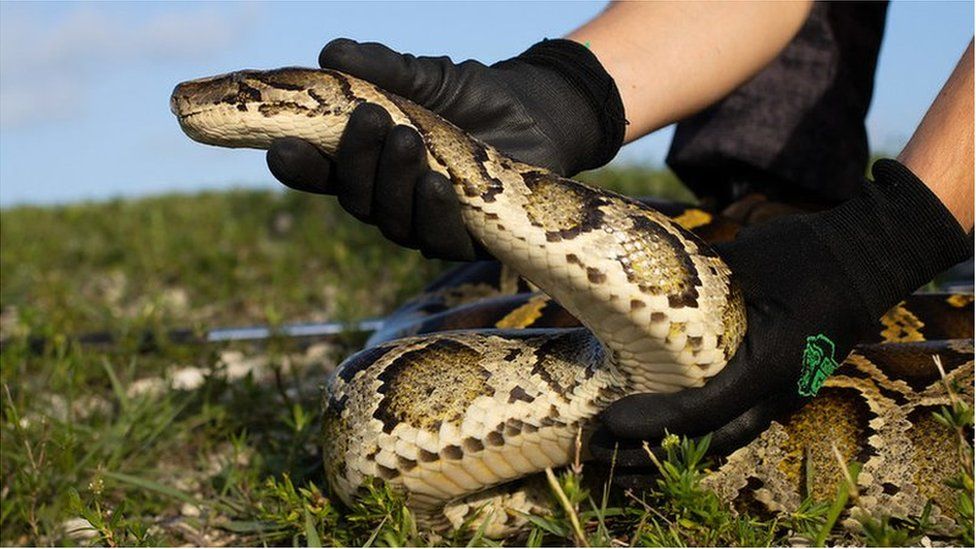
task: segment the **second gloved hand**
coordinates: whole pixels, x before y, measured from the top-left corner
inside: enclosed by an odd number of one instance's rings
[[[873,165],[874,183],[866,183],[857,197],[833,209],[815,214],[785,217],[742,231],[734,242],[715,246],[741,287],[747,307],[748,329],[744,340],[728,365],[702,388],[687,389],[673,394],[635,394],[620,399],[601,413],[601,426],[588,445],[596,460],[626,468],[625,476],[638,476],[650,463],[640,441],[658,444],[666,431],[693,437],[714,432],[719,451],[727,451],[750,440],[780,414],[809,400],[856,344],[864,339],[884,312],[941,271],[972,255],[970,238],[937,197],[910,170],[893,160],[880,160]]]
[[[514,158],[567,176],[605,164],[615,155],[623,141],[624,123],[623,107],[616,86],[594,55],[581,45],[567,40],[542,41],[517,57],[490,66],[474,61],[455,63],[446,57],[417,57],[396,52],[380,44],[338,39],[325,46],[319,57],[320,66],[356,76],[432,110],[469,133]],[[336,195],[342,207],[360,220],[377,225],[387,238],[401,245],[422,250],[425,256],[453,260],[471,260],[479,257],[479,249],[462,224],[459,206],[449,180],[428,168],[422,139],[411,127],[394,125],[385,110],[368,102],[354,109],[334,159],[329,159],[308,142],[290,138],[275,140],[267,154],[268,165],[275,177],[293,189]]]

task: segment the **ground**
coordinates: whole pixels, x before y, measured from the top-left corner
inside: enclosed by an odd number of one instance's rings
[[[0,359],[2,413],[0,475],[0,543],[7,545],[400,545],[494,543],[477,535],[442,539],[417,530],[395,495],[379,490],[354,510],[332,500],[323,482],[318,433],[319,387],[327,372],[362,343],[362,335],[315,343],[274,340],[265,345],[184,346],[165,343],[146,351],[139,340],[144,331],[181,326],[196,328],[364,318],[385,314],[447,266],[384,242],[376,230],[349,219],[331,200],[285,190],[221,192],[41,208],[21,207],[0,211],[0,335],[5,343]],[[844,492],[829,502],[810,502],[800,513],[771,517],[736,514],[697,482],[708,463],[702,459],[702,444],[678,442],[657,486],[642,496],[607,497],[603,490],[580,487],[587,468],[562,472],[554,481],[554,515],[535,519],[532,531],[506,544],[551,545],[755,545],[972,543],[972,476],[959,495],[969,521],[954,539],[928,537],[923,519],[861,517],[862,533],[845,533],[832,506],[850,497]],[[640,169],[602,171],[589,178],[625,192],[689,199],[670,174]],[[71,336],[104,329],[122,336],[111,346],[83,347]],[[956,410],[949,423],[971,423],[971,410]]]

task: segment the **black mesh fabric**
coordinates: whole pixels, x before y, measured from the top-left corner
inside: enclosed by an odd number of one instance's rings
[[[818,199],[831,205],[855,196],[868,162],[868,145],[864,122],[872,96],[876,63],[885,24],[887,2],[832,2],[816,3],[803,27],[776,59],[745,84],[710,107],[678,124],[666,163],[700,197],[713,197],[720,209],[750,192],[761,192],[779,201]]]

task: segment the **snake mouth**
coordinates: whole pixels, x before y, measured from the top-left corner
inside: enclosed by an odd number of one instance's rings
[[[187,112],[179,112],[173,111],[173,113],[177,118],[180,122],[187,121],[197,116],[205,113],[205,110],[201,109],[202,110],[198,110]]]

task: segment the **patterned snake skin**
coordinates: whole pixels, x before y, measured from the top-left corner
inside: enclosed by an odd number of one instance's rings
[[[368,347],[343,363],[327,385],[324,414],[326,472],[333,490],[348,502],[374,478],[401,489],[421,525],[440,530],[460,527],[476,508],[490,521],[484,533],[495,537],[519,528],[526,520],[518,511],[546,509],[547,498],[530,483],[505,484],[572,461],[579,436],[588,436],[589,419],[615,399],[634,392],[667,392],[703,385],[734,353],[746,329],[743,302],[722,260],[687,228],[699,223],[693,214],[673,220],[640,202],[575,182],[508,158],[419,106],[344,74],[326,70],[284,69],[240,72],[183,83],[175,89],[170,106],[191,139],[217,146],[267,148],[275,137],[295,136],[333,154],[352,109],[366,101],[385,107],[394,122],[416,128],[426,143],[429,165],[452,180],[467,228],[502,264],[496,286],[480,283],[480,303],[460,295],[467,284],[444,283],[438,295],[445,313],[470,319],[461,323],[432,319],[429,297],[403,308],[392,328],[376,336]],[[947,400],[938,378],[886,377],[888,363],[861,350],[828,382],[818,404],[839,417],[835,441],[846,458],[869,457],[863,476],[867,494],[880,505],[915,510],[924,499],[942,497],[932,482],[945,468],[920,466],[921,457],[893,456],[937,437],[920,413]],[[771,509],[795,507],[808,473],[830,477],[822,433],[815,441],[792,440],[792,423],[812,421],[807,408],[781,424],[775,423],[753,443],[733,454],[708,482],[731,499],[753,498]],[[949,362],[950,376],[972,379],[971,342],[954,343],[968,363]],[[472,325],[475,315],[446,311],[452,307],[495,310],[497,321]],[[548,307],[560,321],[539,323]],[[427,332],[454,328],[493,328],[474,331]],[[911,330],[910,321],[891,329]]]
[[[806,496],[822,501],[832,499],[842,478],[833,449],[835,445],[845,461],[856,461],[864,465],[858,479],[860,495],[847,514],[856,516],[858,509],[900,517],[920,516],[929,500],[933,503],[932,518],[936,531],[950,532],[954,526],[956,493],[944,483],[960,472],[959,445],[954,432],[934,420],[932,413],[949,404],[948,384],[964,402],[973,405],[973,296],[969,294],[915,293],[892,309],[878,322],[874,339],[861,344],[826,383],[815,400],[799,411],[782,415],[751,443],[722,459],[705,484],[741,509],[761,514],[796,511]],[[396,338],[442,331],[485,328],[528,329],[577,327],[580,323],[548,296],[534,291],[531,284],[497,262],[480,262],[449,271],[418,296],[398,309],[367,345],[379,345]],[[736,225],[695,210],[690,228],[712,240],[732,238]],[[938,355],[947,375],[944,381],[932,359]],[[547,500],[537,495],[536,511],[545,512]],[[484,503],[482,498],[468,503],[465,511]],[[509,528],[519,523],[509,516]],[[679,220],[688,210],[673,214]],[[532,502],[533,492],[524,499]]]

